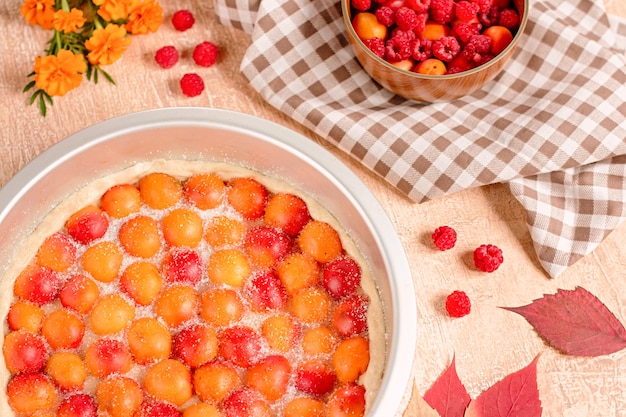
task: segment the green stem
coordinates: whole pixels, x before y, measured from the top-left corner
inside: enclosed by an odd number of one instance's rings
[[[54,55],[58,54],[56,53],[63,48],[63,45],[60,32],[56,30],[54,32],[54,43],[56,46],[57,47],[53,49]]]
[[[95,15],[94,18],[94,27],[97,29],[103,29],[104,27],[104,25],[102,23],[101,18],[97,15]]]
[[[86,2],[88,10],[89,10],[89,15],[93,17],[94,24],[95,24],[97,28],[99,23],[98,21],[99,17],[98,19],[97,11],[98,7],[94,5],[92,0],[87,0]]]

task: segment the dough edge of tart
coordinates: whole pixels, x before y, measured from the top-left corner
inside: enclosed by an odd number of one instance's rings
[[[163,172],[182,180],[194,174],[214,172],[226,180],[236,177],[250,176],[258,180],[272,193],[289,192],[296,194],[306,202],[312,218],[327,222],[339,232],[345,251],[357,261],[362,270],[361,289],[371,298],[367,316],[370,351],[370,359],[367,371],[358,380],[366,389],[366,416],[377,394],[381,384],[387,357],[387,334],[385,326],[384,311],[378,288],[367,261],[351,237],[334,216],[315,199],[302,189],[274,176],[232,163],[203,160],[157,159],[152,161],[138,162],[133,165],[97,178],[71,194],[48,212],[15,252],[8,268],[0,280],[0,317],[3,321],[3,330],[0,339],[3,345],[5,336],[8,332],[7,315],[14,298],[13,285],[18,275],[32,260],[38,248],[46,237],[55,232],[63,229],[66,221],[70,215],[86,205],[97,203],[104,192],[113,185],[124,183],[136,183],[141,177],[154,172]],[[6,388],[11,375],[6,366],[4,355],[0,355],[0,404],[0,415],[9,417],[16,415],[8,403]]]

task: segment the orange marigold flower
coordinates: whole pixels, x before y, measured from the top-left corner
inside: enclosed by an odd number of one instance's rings
[[[154,0],[135,1],[129,10],[129,21],[125,26],[128,31],[133,34],[144,34],[148,32],[156,32],[163,20],[163,12],[161,6]]]
[[[25,0],[23,4],[20,7],[20,12],[27,22],[33,25],[38,24],[44,29],[52,29],[55,10],[55,0]]]
[[[107,65],[111,64],[121,57],[132,41],[127,35],[127,31],[124,27],[114,24],[109,24],[103,29],[98,29],[94,30],[91,38],[85,41],[85,47],[90,51],[87,57],[90,63],[94,65]]]
[[[129,9],[132,3],[132,0],[93,0],[94,5],[99,6],[97,13],[102,18],[106,21],[124,20],[128,18],[129,13]]]
[[[63,10],[59,10],[54,13],[54,29],[60,32],[68,33],[75,32],[82,27],[86,20],[83,16],[83,11],[75,8],[73,8],[68,12]]]
[[[87,65],[82,54],[75,54],[68,50],[62,49],[55,55],[39,57],[35,59],[34,71],[35,73],[34,78],[38,89],[44,90],[51,96],[63,96],[69,91],[79,86],[82,80],[82,75],[86,70]]]

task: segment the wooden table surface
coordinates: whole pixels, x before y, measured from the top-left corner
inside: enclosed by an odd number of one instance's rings
[[[136,111],[173,106],[194,106],[230,109],[271,120],[305,135],[329,149],[347,164],[377,196],[395,225],[410,261],[418,305],[418,338],[413,395],[403,416],[420,416],[418,395],[425,392],[455,357],[457,372],[472,398],[507,375],[526,366],[540,353],[537,380],[545,417],[595,417],[626,416],[626,350],[596,358],[571,357],[560,353],[545,344],[522,317],[497,307],[525,305],[544,294],[582,286],[600,298],[622,323],[626,323],[626,254],[624,248],[626,224],[622,224],[593,252],[556,279],[548,279],[538,263],[526,225],[524,212],[505,186],[497,185],[470,190],[419,205],[412,203],[359,164],[263,101],[239,72],[239,64],[251,38],[241,31],[221,26],[215,18],[212,2],[196,0],[161,0],[166,18],[158,33],[133,37],[131,46],[122,59],[106,69],[116,80],[116,87],[102,79],[97,85],[84,81],[80,87],[62,98],[57,98],[44,119],[35,106],[28,106],[29,95],[22,92],[36,56],[43,52],[50,33],[26,24],[19,13],[20,0],[7,0],[0,4],[0,57],[2,64],[0,74],[0,186],[5,184],[15,173],[46,148],[79,130],[106,119]],[[471,251],[481,243],[494,243],[504,250],[505,263],[493,274],[478,273],[472,266]],[[461,319],[451,319],[444,312],[442,302],[446,295],[457,288],[466,291],[474,302],[471,314]],[[213,67],[199,70],[192,62],[189,51],[202,40],[210,40],[221,48],[219,60]],[[440,253],[432,247],[428,237],[434,228],[446,224],[453,226],[460,236],[455,250]],[[197,72],[207,81],[207,90],[200,97],[188,98],[179,93],[178,80],[185,72]],[[175,44],[184,51],[180,63],[170,70],[163,70],[153,62],[154,51],[167,44]],[[196,25],[186,33],[175,32],[168,21],[172,13],[181,8],[191,9],[196,17]],[[626,2],[622,0],[605,0],[610,13],[626,16]]]

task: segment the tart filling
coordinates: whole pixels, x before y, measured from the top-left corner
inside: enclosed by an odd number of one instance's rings
[[[364,415],[378,389],[383,373],[386,346],[383,311],[373,276],[354,242],[336,219],[315,200],[283,181],[234,165],[196,161],[159,160],[140,164],[100,179],[69,197],[49,214],[18,251],[14,262],[0,282],[0,314],[5,320],[0,382],[6,387],[0,399],[0,415],[79,417],[95,415],[125,416],[323,416]]]

